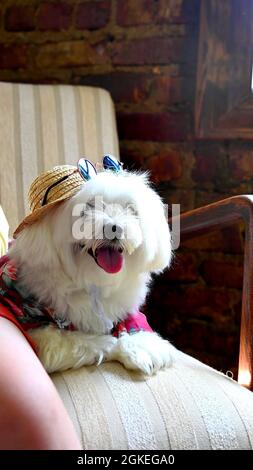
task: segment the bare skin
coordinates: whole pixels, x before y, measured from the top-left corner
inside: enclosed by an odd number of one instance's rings
[[[59,450],[82,449],[72,423],[54,386],[28,342],[18,328],[8,320],[0,317],[0,450],[34,449],[39,450]]]

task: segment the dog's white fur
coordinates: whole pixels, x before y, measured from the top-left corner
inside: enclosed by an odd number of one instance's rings
[[[30,330],[31,335],[39,347],[39,356],[47,371],[51,372],[111,360],[118,360],[128,368],[140,370],[150,375],[159,369],[170,365],[174,347],[155,333],[141,332],[134,334],[124,334],[117,339],[109,333],[113,323],[124,319],[128,313],[133,313],[142,305],[146,297],[151,273],[160,272],[170,264],[171,256],[171,238],[161,199],[149,186],[146,176],[124,171],[116,174],[106,170],[84,184],[83,188],[77,195],[48,211],[43,218],[21,231],[10,250],[9,255],[18,266],[21,285],[27,289],[29,293],[45,305],[53,309],[55,316],[72,323],[78,331],[69,331],[51,326]],[[117,274],[109,274],[102,269],[88,252],[89,247],[95,250],[99,245],[111,243],[103,238],[103,227],[109,222],[121,227],[123,231],[122,238],[116,242],[123,249],[124,261],[122,269]],[[77,204],[85,204],[85,211],[82,215],[80,227],[85,229],[93,219],[96,223],[97,229],[100,233],[100,240],[88,239],[83,231],[81,241],[73,236],[73,231],[80,223],[80,218],[74,216]],[[95,210],[92,201],[98,196],[103,198],[103,210]]]

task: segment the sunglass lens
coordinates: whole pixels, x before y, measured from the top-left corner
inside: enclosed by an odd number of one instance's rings
[[[113,156],[108,154],[103,157],[103,165],[104,169],[108,169],[113,171],[118,172],[122,169],[122,165],[121,164],[117,159],[117,158]]]
[[[78,161],[77,165],[79,172],[83,179],[87,181],[94,177],[97,173],[95,168],[93,164],[88,160],[84,158],[82,158]]]

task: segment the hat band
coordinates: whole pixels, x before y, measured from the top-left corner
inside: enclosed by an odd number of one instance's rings
[[[76,172],[76,169],[74,172],[68,175],[66,175],[62,178],[54,183],[48,187],[46,191],[42,201],[41,206],[43,206],[47,204],[47,200],[49,192],[51,189],[64,181],[69,177],[69,176],[74,175],[72,174]]]

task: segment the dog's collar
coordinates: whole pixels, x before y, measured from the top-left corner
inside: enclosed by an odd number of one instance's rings
[[[46,326],[51,324],[61,329],[75,330],[74,326],[69,322],[54,315],[54,311],[40,302],[30,295],[27,291],[21,284],[18,279],[18,271],[14,262],[7,256],[5,256],[0,259],[0,301],[6,305],[25,330]]]

